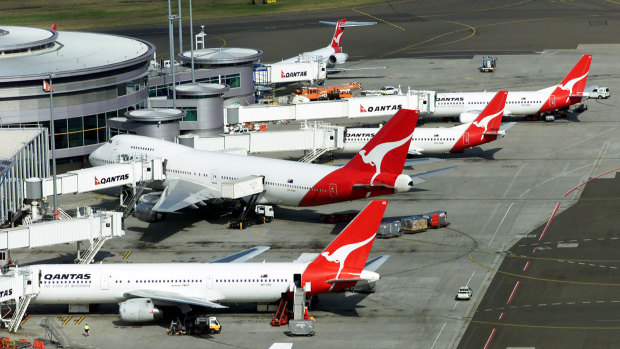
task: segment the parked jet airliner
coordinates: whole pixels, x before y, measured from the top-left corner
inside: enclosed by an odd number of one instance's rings
[[[117,163],[121,157],[142,154],[152,158],[158,157],[167,161],[165,171],[166,179],[160,186],[163,191],[157,202],[147,207],[140,206],[136,208],[136,217],[148,221],[155,220],[153,212],[172,212],[213,199],[222,199],[222,183],[230,183],[249,176],[263,176],[264,191],[257,197],[256,203],[266,203],[290,206],[313,206],[391,194],[408,191],[424,177],[411,176],[402,173],[411,139],[419,115],[418,111],[402,109],[343,167],[297,162],[198,150],[186,146],[152,138],[133,135],[118,135],[92,153],[88,159],[95,166]]]
[[[499,91],[473,122],[463,124],[450,128],[418,128],[414,130],[408,153],[416,155],[444,153],[460,153],[469,148],[494,141],[500,136],[504,136],[506,130],[500,130],[500,126],[508,93],[507,91]],[[346,133],[344,147],[340,152],[350,153],[359,151],[380,129],[376,128],[349,128]]]
[[[592,58],[592,55],[584,55],[563,80],[560,84],[535,91],[517,91],[508,93],[504,114],[508,116],[517,115],[534,115],[566,108],[582,101]],[[427,115],[431,117],[459,117],[460,123],[469,123],[475,120],[496,93],[494,92],[464,92],[460,93],[438,93],[436,96],[435,111]]]
[[[243,302],[262,303],[275,302],[282,297],[290,297],[296,281],[300,279],[308,297],[331,292],[337,292],[354,287],[359,282],[376,282],[381,277],[374,271],[388,258],[378,258],[367,264],[366,262],[388,202],[384,200],[373,201],[313,260],[309,262],[275,263],[166,263],[99,264],[79,265],[75,264],[35,265],[18,268],[33,276],[33,283],[29,285],[36,293],[31,302],[38,304],[81,304],[120,303],[120,315],[122,320],[130,322],[142,322],[155,320],[162,315],[157,306],[194,306],[212,308],[226,308],[222,303],[239,303]],[[244,251],[236,260],[244,260],[264,251],[266,246]]]

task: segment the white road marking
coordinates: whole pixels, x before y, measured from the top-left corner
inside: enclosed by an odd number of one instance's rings
[[[444,323],[435,340],[432,346],[431,345],[431,349],[433,349],[438,340],[439,337],[443,331],[446,326],[447,323]]]
[[[489,246],[491,246],[491,244],[493,241],[503,222],[507,215],[514,203],[515,202],[512,202],[506,212],[496,229],[495,233],[494,233],[492,238],[489,243]]]
[[[527,164],[528,163],[524,163],[518,170],[513,177],[513,178],[505,192],[502,197],[503,198],[505,198],[511,188],[515,182],[517,178],[523,169]]]

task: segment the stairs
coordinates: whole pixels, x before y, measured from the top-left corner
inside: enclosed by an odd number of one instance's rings
[[[316,149],[310,152],[300,159],[298,162],[306,163],[310,163],[315,160],[319,157],[324,154],[330,150],[330,148],[319,148],[321,149]]]
[[[281,298],[279,303],[278,308],[271,321],[271,325],[274,326],[279,326],[287,324],[288,320],[287,310],[288,304],[288,299],[282,298]]]
[[[123,215],[123,219],[127,218],[133,211],[135,207],[135,205],[142,194],[146,186],[146,182],[145,181],[141,181],[137,186],[134,192],[122,205],[123,207],[124,205]]]
[[[59,327],[55,321],[48,318],[44,318],[40,321],[39,325],[45,328],[45,339],[58,344],[56,345],[63,348],[68,348],[72,347],[72,343],[66,333]]]
[[[19,327],[24,316],[31,299],[36,295],[32,294],[28,294],[18,298],[17,301],[15,311],[9,323],[8,328],[9,332],[15,333]]]
[[[105,242],[112,238],[110,237],[102,237],[98,238],[94,238],[88,249],[79,252],[78,256],[75,260],[75,264],[90,264],[93,260],[96,255],[103,246]]]

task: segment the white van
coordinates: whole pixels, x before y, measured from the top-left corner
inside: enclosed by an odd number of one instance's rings
[[[610,91],[608,87],[594,87],[590,93],[589,91],[589,98],[605,99],[610,97]]]

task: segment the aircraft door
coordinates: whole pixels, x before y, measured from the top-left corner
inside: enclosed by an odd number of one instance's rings
[[[218,182],[218,171],[217,169],[213,169],[211,173],[211,180],[212,184],[217,184]]]
[[[212,275],[208,275],[207,280],[207,288],[209,289],[213,288],[213,277]]]
[[[329,185],[329,189],[330,197],[338,197],[337,189],[337,185],[334,183],[330,183]]]
[[[464,134],[463,138],[464,140],[464,145],[469,145],[469,133],[467,130]]]
[[[550,105],[551,107],[555,107],[555,96],[553,95],[551,95],[549,101],[550,101]]]
[[[104,290],[108,290],[109,288],[109,281],[110,275],[106,274],[102,275],[101,274],[100,285],[101,289]]]

